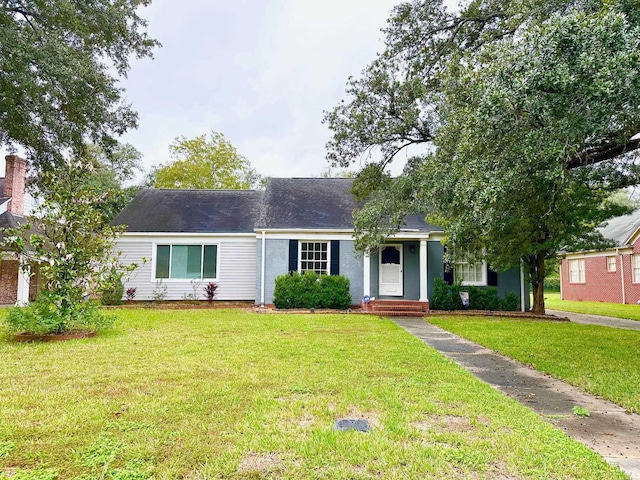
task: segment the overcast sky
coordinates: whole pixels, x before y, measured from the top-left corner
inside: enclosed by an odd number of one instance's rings
[[[149,33],[164,45],[155,52],[155,59],[132,60],[129,78],[123,81],[127,99],[139,113],[139,129],[126,134],[122,140],[132,144],[142,152],[145,169],[168,160],[168,146],[175,137],[183,135],[190,138],[212,131],[220,131],[261,174],[271,176],[317,176],[326,167],[325,144],[329,137],[329,129],[321,123],[323,112],[335,106],[343,96],[349,75],[357,76],[383,47],[381,30],[397,0],[182,0],[154,0],[151,6],[143,9],[143,16],[149,20]]]

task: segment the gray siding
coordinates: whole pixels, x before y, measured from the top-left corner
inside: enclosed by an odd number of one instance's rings
[[[285,239],[266,239],[266,246],[265,271],[265,304],[273,304],[273,296],[275,284],[275,277],[288,273],[289,256],[289,240]],[[257,297],[259,302],[260,295],[258,291]],[[258,289],[260,288],[260,284],[258,284]]]
[[[427,241],[428,271],[427,269],[428,276],[428,285],[427,283],[429,299],[433,290],[433,283],[436,278],[443,278],[444,272],[444,265],[443,261],[444,249],[442,244],[438,241]]]
[[[409,300],[419,300],[420,296],[420,241],[403,241],[403,254],[404,258],[403,273],[403,284],[404,294],[403,298]],[[410,251],[413,246],[413,253]]]
[[[289,261],[289,239],[266,239],[265,278],[265,304],[272,304],[276,277],[288,273]],[[355,254],[353,240],[340,240],[340,259],[339,263],[340,275],[344,276],[350,280],[350,292],[352,299],[352,304],[358,304],[363,293],[363,259]],[[256,301],[260,303],[261,273],[261,261],[262,239],[258,238],[256,242],[256,279],[255,283],[256,291],[255,295]]]
[[[340,240],[340,274],[344,276],[350,280],[350,292],[352,300],[352,305],[359,305],[364,292],[364,261],[363,256],[356,253],[354,249],[354,242],[351,240]]]
[[[199,300],[205,300],[204,289],[207,281],[188,281],[165,280],[159,281],[152,278],[154,253],[153,248],[153,243],[170,243],[177,244],[181,243],[179,239],[169,239],[161,237],[145,239],[129,239],[125,237],[118,241],[117,248],[122,252],[121,262],[126,265],[133,263],[138,263],[139,267],[125,282],[125,288],[136,287],[136,300],[152,300],[158,290],[166,289],[165,300],[182,300],[192,294]],[[242,239],[202,238],[201,243],[215,243],[219,245],[218,284],[216,299],[229,301],[238,300],[255,300],[255,290],[254,285],[256,262],[255,240],[251,238]],[[142,258],[147,258],[146,264]]]

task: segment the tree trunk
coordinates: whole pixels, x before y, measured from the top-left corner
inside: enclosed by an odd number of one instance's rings
[[[545,315],[544,290],[545,266],[545,261],[546,255],[543,253],[539,253],[529,258],[530,262],[528,266],[531,284],[533,292],[533,300],[532,313]]]

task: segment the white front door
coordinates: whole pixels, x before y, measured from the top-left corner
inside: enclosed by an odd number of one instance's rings
[[[380,262],[379,269],[379,295],[383,296],[403,296],[403,244],[395,244],[393,245],[385,245],[381,248],[379,258]]]

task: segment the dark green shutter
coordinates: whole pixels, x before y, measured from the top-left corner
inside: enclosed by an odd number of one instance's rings
[[[337,239],[333,241],[331,241],[331,254],[330,261],[331,259],[330,268],[330,275],[340,275],[339,269],[340,249],[340,243]]]
[[[289,273],[298,271],[298,240],[289,240]]]
[[[488,266],[487,267],[487,282],[488,286],[498,286],[498,273],[492,269]]]

